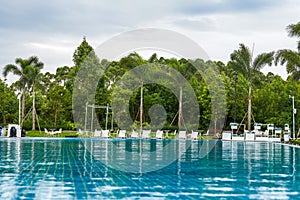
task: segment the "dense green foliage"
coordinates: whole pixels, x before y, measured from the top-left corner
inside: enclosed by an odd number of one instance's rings
[[[251,111],[256,122],[263,123],[273,123],[281,128],[285,123],[292,124],[292,111],[290,95],[295,96],[295,105],[297,109],[300,104],[300,84],[298,80],[300,61],[299,52],[288,50],[280,50],[275,53],[275,64],[287,64],[287,70],[291,75],[287,80],[283,80],[280,76],[269,73],[265,75],[259,71],[264,65],[272,63],[274,53],[263,53],[252,60],[246,45],[241,44],[238,49],[231,54],[231,61],[227,63],[197,60],[191,61],[183,58],[179,59],[158,57],[155,53],[147,60],[136,53],[132,53],[116,61],[99,60],[93,49],[84,38],[82,43],[75,51],[73,55],[74,66],[57,67],[56,73],[39,73],[43,65],[35,56],[28,59],[16,59],[16,65],[6,65],[4,71],[5,76],[11,72],[19,76],[15,83],[9,86],[4,80],[0,80],[0,91],[3,95],[0,99],[0,122],[4,125],[11,123],[18,123],[18,101],[16,93],[23,93],[24,113],[22,114],[23,128],[32,130],[33,124],[42,128],[60,128],[73,130],[77,127],[83,128],[83,124],[74,124],[72,103],[77,103],[72,101],[73,89],[74,84],[87,84],[80,87],[85,88],[95,88],[96,92],[94,98],[95,104],[104,106],[112,104],[112,99],[121,108],[125,104],[124,99],[130,95],[129,107],[130,117],[135,121],[132,128],[138,128],[139,124],[140,100],[140,86],[132,93],[126,89],[121,90],[117,86],[120,80],[124,78],[127,72],[139,66],[147,64],[155,67],[166,66],[179,72],[188,82],[195,92],[200,112],[198,129],[207,130],[212,117],[211,108],[213,99],[206,81],[195,67],[195,63],[199,62],[204,66],[215,65],[218,69],[225,88],[217,93],[226,93],[226,111],[225,128],[228,128],[230,122],[233,122],[234,112],[234,92],[235,72],[238,71],[238,79],[236,83],[237,109],[237,122],[241,122],[247,114],[249,99],[251,95],[252,107]],[[156,105],[162,105],[166,112],[164,128],[171,130],[177,129],[179,106],[178,98],[171,90],[161,84],[143,84],[143,126],[149,126],[152,119],[150,110]],[[95,114],[102,128],[105,124],[105,109],[98,109]],[[86,75],[90,82],[76,78],[82,67],[91,70]],[[299,37],[299,24],[287,27],[290,35]],[[120,127],[122,120],[122,110],[115,114],[114,127]],[[79,90],[85,97],[81,101],[91,102],[88,89]],[[98,85],[92,85],[95,73],[99,75]],[[296,114],[296,124],[300,124],[300,116]],[[32,115],[32,107],[36,111],[36,115]],[[82,123],[85,115],[80,115]],[[217,116],[213,120],[217,123]],[[251,94],[248,89],[251,85]]]

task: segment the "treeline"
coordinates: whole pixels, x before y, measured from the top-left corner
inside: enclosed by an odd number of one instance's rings
[[[103,106],[112,105],[112,101],[127,95],[126,91],[118,91],[119,97],[113,92],[118,83],[126,73],[140,65],[166,66],[180,73],[192,88],[196,96],[199,110],[199,120],[198,129],[207,130],[212,116],[212,98],[209,86],[201,73],[195,67],[195,63],[207,67],[214,65],[220,73],[219,78],[224,82],[224,92],[226,96],[226,109],[225,124],[228,128],[230,122],[234,121],[234,98],[236,90],[236,121],[247,123],[247,113],[255,122],[264,123],[273,123],[277,126],[283,127],[285,123],[292,125],[292,105],[290,96],[294,96],[296,109],[300,104],[299,84],[300,72],[300,43],[298,43],[298,52],[293,50],[285,49],[274,52],[263,53],[254,58],[249,48],[242,44],[230,56],[231,60],[227,63],[212,61],[205,62],[201,60],[191,61],[183,58],[179,59],[159,57],[155,53],[147,60],[136,53],[132,53],[116,61],[100,60],[96,55],[93,49],[84,38],[82,42],[73,53],[74,66],[65,66],[57,68],[56,73],[41,73],[44,64],[36,57],[25,59],[17,58],[15,63],[4,66],[3,73],[5,77],[12,73],[19,78],[11,86],[7,85],[6,80],[0,80],[0,90],[1,94],[0,103],[1,108],[0,121],[4,125],[11,123],[18,123],[19,101],[21,105],[21,124],[26,129],[36,129],[38,125],[42,128],[54,128],[73,129],[84,126],[83,122],[85,116],[81,116],[81,124],[75,124],[73,117],[72,97],[75,84],[79,82],[77,74],[82,66],[93,66],[101,76],[95,88],[94,104]],[[165,113],[165,122],[162,126],[166,129],[175,129],[184,122],[179,122],[180,116],[179,101],[176,95],[168,88],[160,84],[153,83],[143,85],[143,113],[142,118],[143,126],[148,126],[151,122],[151,109],[163,106]],[[140,108],[141,88],[137,87],[130,97],[129,106],[130,117],[135,121],[135,128],[139,127],[141,107]],[[280,76],[269,73],[265,76],[259,69],[274,64],[287,65],[287,71],[290,75],[287,80],[283,80]],[[106,117],[106,109],[96,109],[95,117],[99,120],[101,126],[105,127]],[[289,35],[300,37],[300,23],[288,26]],[[121,113],[114,113],[115,120],[113,122],[115,128],[121,127],[122,119]],[[300,116],[296,114],[296,124],[300,124]],[[83,89],[81,93],[89,93]],[[218,121],[216,116],[212,120]],[[109,117],[109,124],[111,124],[111,117]],[[90,88],[86,84],[84,88]],[[86,77],[93,75],[93,72]],[[123,101],[119,100],[120,105]]]

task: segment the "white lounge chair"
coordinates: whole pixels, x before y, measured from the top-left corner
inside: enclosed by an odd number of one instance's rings
[[[177,130],[175,130],[173,134],[174,134],[174,138],[176,136],[177,132]]]
[[[263,132],[256,129],[252,131],[254,133],[255,137],[261,137]]]
[[[84,135],[86,133],[84,132],[80,129],[78,129],[78,135]]]
[[[159,130],[157,130],[155,138],[156,137],[158,139],[163,139],[163,131]]]
[[[198,139],[198,132],[196,132],[192,131],[191,135],[191,139],[196,140]]]
[[[102,130],[102,137],[105,138],[109,138],[109,130]]]
[[[61,134],[62,133],[62,129],[61,127],[58,131],[54,131],[53,134]]]
[[[206,133],[205,132],[204,136],[208,136],[209,134],[209,128]]]
[[[94,133],[94,137],[101,137],[101,131],[96,129]]]
[[[48,133],[52,136],[56,136],[57,135],[56,131],[52,131]]]
[[[178,139],[186,139],[187,138],[186,135],[186,131],[179,131],[179,134]]]
[[[245,140],[248,141],[255,141],[255,134],[257,134],[258,136],[259,132],[256,128],[255,130],[251,131],[250,132],[245,130],[244,132],[245,136]]]
[[[229,141],[232,140],[232,131],[223,131],[222,134],[222,140],[223,140],[227,141],[225,140]]]
[[[143,130],[142,133],[142,138],[145,139],[149,139],[150,137],[151,130]]]
[[[48,135],[55,136],[56,132],[54,131],[48,131],[46,128],[44,129],[46,134]]]
[[[131,138],[138,138],[139,136],[138,132],[137,132],[133,130],[131,136]]]
[[[126,138],[126,130],[119,130],[119,132],[118,137],[121,138]]]
[[[262,134],[266,137],[270,136],[269,135],[269,130],[265,130],[264,134]]]

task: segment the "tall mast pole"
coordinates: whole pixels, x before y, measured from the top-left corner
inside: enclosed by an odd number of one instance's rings
[[[143,81],[141,85],[140,98],[140,134],[142,132],[142,128],[143,118]]]

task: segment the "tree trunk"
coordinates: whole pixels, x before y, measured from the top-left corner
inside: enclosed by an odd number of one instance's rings
[[[32,105],[32,130],[35,130],[35,114],[36,116],[35,112],[36,114],[35,110],[36,112],[35,107],[35,92],[33,88],[32,93],[33,96],[31,97],[33,98]]]
[[[57,123],[58,114],[59,112],[59,108],[56,108],[55,112],[54,123],[54,127],[56,127]]]
[[[217,136],[217,116],[215,113],[214,118],[214,135]]]
[[[3,123],[6,124],[6,115],[4,113],[3,118]]]
[[[251,108],[251,86],[249,86],[248,102],[248,131],[251,131],[251,113],[252,115]]]
[[[120,124],[121,120],[120,117],[120,112],[118,112],[117,115],[117,125],[119,129],[121,128],[120,126],[121,122]]]
[[[21,116],[21,120],[20,129],[22,130],[24,120],[25,114],[25,89],[23,89],[22,94],[22,101]]]

